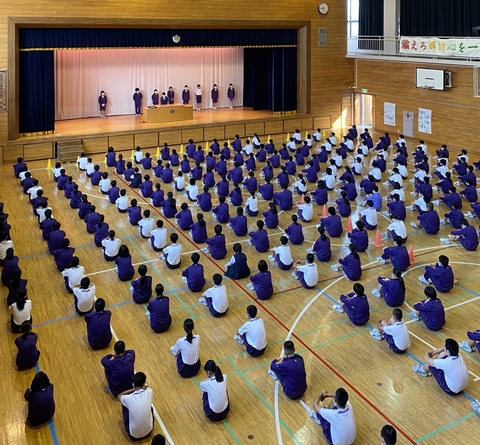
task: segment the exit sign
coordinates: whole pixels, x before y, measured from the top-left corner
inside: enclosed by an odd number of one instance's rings
[[[361,91],[363,93],[368,93],[368,89],[364,88],[362,88]]]

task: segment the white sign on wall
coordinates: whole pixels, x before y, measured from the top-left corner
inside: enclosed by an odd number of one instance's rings
[[[431,134],[431,126],[432,110],[420,108],[418,110],[418,131],[424,133]]]
[[[392,103],[384,102],[384,124],[387,125],[394,126],[396,125],[395,116],[395,103]]]

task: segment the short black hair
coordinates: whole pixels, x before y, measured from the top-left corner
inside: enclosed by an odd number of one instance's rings
[[[387,424],[382,427],[381,432],[381,437],[386,445],[395,445],[397,441],[397,433],[394,427],[390,425]]]
[[[348,401],[348,392],[343,388],[338,388],[335,393],[335,399],[337,403],[341,408],[345,408],[346,405]]]

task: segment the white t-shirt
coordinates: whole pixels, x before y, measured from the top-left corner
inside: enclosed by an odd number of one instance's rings
[[[153,244],[156,248],[160,249],[164,248],[167,244],[167,229],[163,228],[158,228],[150,231],[151,236],[153,236]]]
[[[378,181],[382,180],[381,179],[381,170],[377,167],[373,168],[372,168],[369,173],[371,175]]]
[[[134,154],[134,158],[137,163],[138,163],[142,160],[143,156],[143,155],[142,151],[135,151]]]
[[[245,323],[237,330],[240,335],[246,334],[247,343],[257,350],[261,350],[265,348],[267,344],[265,327],[262,319],[254,318]]]
[[[400,201],[404,202],[405,200],[405,192],[403,188],[403,187],[399,189],[396,189],[392,190],[390,196],[393,196],[394,194],[398,194],[399,198]]]
[[[55,178],[58,178],[60,175],[60,173],[63,167],[58,167],[60,168],[53,168],[52,171],[54,175]]]
[[[27,194],[29,195],[29,199],[31,200],[37,197],[37,191],[42,189],[42,187],[40,186],[33,186],[27,190]]]
[[[120,400],[123,406],[127,408],[129,412],[129,428],[131,436],[138,439],[147,436],[153,429],[153,414],[151,410],[153,396],[153,392],[151,388],[147,387],[146,389],[140,389],[130,394],[122,396]]]
[[[189,185],[186,187],[186,191],[188,192],[190,199],[196,199],[198,194],[198,186],[196,185]]]
[[[177,340],[176,344],[171,348],[171,352],[175,355],[181,354],[182,360],[184,364],[191,365],[196,364],[199,358],[200,336],[198,335],[194,335],[191,343],[188,342],[186,336],[181,338]]]
[[[291,151],[297,150],[296,149],[296,145],[294,141],[289,141],[287,144],[287,148]]]
[[[351,405],[348,401],[345,408],[332,409],[324,408],[320,409],[320,415],[331,424],[331,436],[333,445],[350,445],[354,442],[356,435],[356,426]]]
[[[426,170],[418,170],[413,176],[421,181],[423,181],[426,175],[428,174],[424,171]]]
[[[362,216],[366,216],[366,222],[372,226],[376,226],[378,223],[378,219],[377,212],[374,207],[368,207],[363,210],[362,211]]]
[[[2,260],[5,258],[7,249],[9,248],[13,248],[13,241],[11,240],[7,240],[0,242],[0,259]]]
[[[84,268],[83,266],[80,266],[76,267],[71,267],[67,269],[66,269],[62,272],[62,276],[68,278],[68,283],[71,289],[72,289],[76,286],[80,285],[81,280],[84,276]]]
[[[175,184],[177,189],[182,190],[184,189],[185,185],[185,178],[182,176],[178,176],[174,178]]]
[[[83,170],[85,170],[88,162],[88,158],[84,157],[80,157],[78,160],[78,167]]]
[[[32,304],[31,300],[26,300],[23,310],[19,310],[16,303],[13,303],[9,308],[10,313],[13,315],[13,320],[16,325],[19,326],[25,321],[29,320],[31,315],[31,312]]]
[[[91,175],[92,172],[93,174],[94,168],[94,164],[92,163],[88,163],[88,160],[87,163],[85,167],[85,170],[87,175]]]
[[[95,296],[95,289],[96,291],[95,285],[91,285],[88,289],[84,289],[77,287],[73,289],[75,295],[77,299],[77,307],[80,312],[87,312],[93,308]]]
[[[298,207],[298,209],[302,211],[302,217],[307,221],[311,221],[311,220],[313,217],[313,206],[310,202],[310,204],[304,203],[305,204],[300,204]]]
[[[399,350],[404,351],[410,347],[410,341],[409,334],[407,326],[404,322],[398,322],[392,325],[386,326],[383,329],[385,333],[392,336],[395,344]]]
[[[420,209],[425,212],[427,211],[427,205],[425,201],[423,196],[421,196],[421,197],[414,201],[413,205],[415,205],[419,206]]]
[[[403,179],[400,173],[395,173],[390,176],[389,181],[392,183],[396,182],[403,186]]]
[[[395,231],[396,234],[404,239],[407,237],[407,230],[404,222],[400,220],[395,220],[397,221],[394,221],[389,225],[387,229],[390,231]]]
[[[253,146],[250,144],[248,144],[244,146],[244,151],[246,155],[248,155],[253,152]]]
[[[468,369],[462,357],[460,356],[449,356],[443,359],[434,359],[434,366],[438,369],[442,369],[444,372],[445,381],[449,389],[454,393],[458,393],[467,387],[469,379]]]
[[[210,288],[203,294],[204,296],[212,299],[212,305],[215,310],[219,313],[225,313],[228,308],[228,300],[225,285],[218,285],[220,286],[215,285],[215,286]]]
[[[408,177],[408,171],[405,165],[398,165],[397,167],[399,171],[399,173],[402,177],[402,179]]]
[[[116,200],[115,202],[117,209],[124,210],[126,210],[128,207],[128,197],[126,196],[119,196]]]
[[[110,188],[111,180],[108,178],[104,178],[106,179],[101,179],[99,182],[99,184],[101,191],[107,193]]]
[[[343,160],[341,155],[339,154],[334,154],[331,159],[334,160],[337,167],[341,167],[343,163]]]
[[[304,193],[307,191],[307,187],[306,184],[302,184],[304,183],[300,180],[296,181],[294,184],[295,189],[296,188],[298,188],[298,190]]]
[[[258,212],[258,199],[255,197],[250,196],[246,201],[246,207],[248,204],[250,211],[256,212],[257,210]]]
[[[109,257],[114,257],[118,254],[121,243],[121,241],[119,238],[115,238],[112,240],[110,238],[102,240],[102,245],[104,249],[104,254]]]
[[[42,208],[44,207],[38,207],[36,210],[37,216],[38,214],[38,219],[39,223],[41,223],[46,219],[45,215],[45,211],[48,209],[52,210],[52,208],[47,206],[48,207]],[[53,215],[52,213],[52,217],[53,219]]]
[[[169,246],[164,248],[163,252],[166,256],[168,253],[168,263],[172,265],[176,265],[180,263],[181,258],[182,246],[178,244],[172,244]]]
[[[334,189],[336,180],[334,175],[329,175],[325,174],[322,178],[325,182],[326,187],[329,189]]]
[[[150,236],[151,232],[153,229],[155,225],[155,220],[152,218],[143,218],[143,219],[139,221],[139,230],[141,235],[145,237],[146,237]]]
[[[217,413],[221,413],[227,408],[228,404],[228,397],[226,388],[227,382],[227,375],[223,373],[223,381],[218,383],[214,377],[200,382],[200,386],[201,390],[207,393],[208,399],[208,403],[213,412]]]
[[[352,164],[352,168],[357,174],[361,175],[363,172],[363,163],[359,162],[355,162]]]
[[[321,141],[322,137],[322,136],[321,132],[316,131],[313,136],[314,136],[317,141]]]
[[[308,263],[310,264],[300,265],[299,264],[298,269],[299,271],[304,273],[304,279],[307,285],[311,287],[315,286],[317,284],[318,280],[318,272],[317,265],[314,263]]]
[[[287,245],[282,245],[280,246],[274,247],[274,253],[279,255],[280,260],[283,264],[288,265],[292,264],[293,260],[291,255],[291,251],[289,246]]]
[[[354,149],[354,144],[353,140],[349,139],[348,139],[344,142],[347,147],[349,151],[353,151]]]

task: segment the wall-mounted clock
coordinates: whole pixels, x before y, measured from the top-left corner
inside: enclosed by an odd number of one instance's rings
[[[329,7],[327,2],[321,2],[318,7],[318,9],[319,13],[323,15],[327,14]]]

